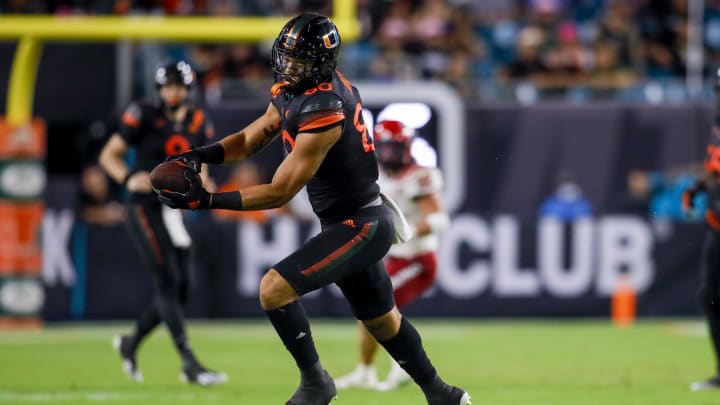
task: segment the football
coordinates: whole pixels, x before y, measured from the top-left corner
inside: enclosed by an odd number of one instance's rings
[[[161,190],[183,193],[188,192],[191,184],[188,178],[194,179],[198,182],[201,181],[198,173],[190,167],[179,161],[168,161],[160,164],[155,167],[150,174],[150,179],[153,189],[157,192]]]

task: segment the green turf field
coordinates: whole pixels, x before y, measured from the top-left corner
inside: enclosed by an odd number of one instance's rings
[[[428,351],[445,379],[470,391],[476,404],[720,404],[720,392],[690,393],[687,385],[694,379],[709,376],[713,367],[709,343],[701,321],[663,321],[643,322],[627,330],[614,329],[606,322],[573,321],[563,322],[539,321],[477,322],[417,321]],[[289,357],[268,324],[259,321],[250,323],[192,323],[189,330],[195,349],[208,366],[227,372],[231,380],[225,387],[205,388],[184,385],[178,380],[179,364],[165,330],[157,331],[141,350],[138,360],[146,378],[143,385],[132,384],[122,373],[119,358],[111,349],[110,341],[113,334],[127,330],[131,324],[52,326],[41,332],[0,332],[0,404],[125,404],[282,405],[295,388],[297,377]],[[351,370],[356,362],[355,328],[351,322],[316,322],[313,331],[325,367],[335,376]],[[341,391],[336,405],[422,405],[424,400],[415,386],[406,386],[394,392],[380,393],[363,390]],[[382,378],[389,365],[383,353],[379,366]]]

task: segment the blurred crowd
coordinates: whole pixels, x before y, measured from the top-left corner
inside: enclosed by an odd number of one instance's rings
[[[628,98],[648,91],[636,85],[652,80],[660,82],[682,79],[686,73],[687,49],[690,37],[698,36],[704,56],[704,74],[706,78],[720,63],[720,0],[705,0],[701,28],[689,24],[689,0],[357,0],[358,17],[362,25],[362,37],[358,42],[345,44],[340,67],[349,77],[357,79],[372,77],[377,80],[437,79],[449,82],[470,99],[494,96],[504,85],[527,84],[544,95],[560,94],[583,95],[582,91]],[[308,10],[332,14],[331,0],[122,0],[107,1],[75,0],[9,0],[0,4],[4,13],[207,15],[251,15],[256,16],[289,15]],[[165,48],[163,58],[186,57],[201,74],[201,82],[210,102],[218,101],[227,93],[264,91],[270,79],[269,60],[270,43],[255,44],[205,44]]]

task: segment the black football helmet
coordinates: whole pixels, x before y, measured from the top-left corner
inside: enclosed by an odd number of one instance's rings
[[[156,70],[155,77],[155,82],[158,89],[164,85],[173,84],[183,85],[186,87],[190,87],[194,81],[194,73],[190,65],[182,60],[177,62],[171,63],[160,67]]]
[[[329,18],[313,13],[304,13],[287,22],[274,42],[272,50],[272,65],[275,83],[284,83],[283,91],[292,94],[331,80],[331,76],[337,65],[341,41],[337,27]]]
[[[159,67],[156,71],[155,76],[156,89],[160,92],[160,101],[163,106],[173,111],[175,111],[187,102],[187,92],[184,96],[178,95],[167,97],[162,95],[161,88],[167,85],[175,85],[184,86],[188,91],[194,80],[194,73],[190,65],[182,60]]]

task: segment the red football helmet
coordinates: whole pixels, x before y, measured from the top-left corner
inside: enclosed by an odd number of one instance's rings
[[[384,120],[377,123],[374,129],[374,142],[379,161],[384,170],[389,171],[399,171],[411,165],[414,161],[411,155],[411,144],[415,134],[414,129],[398,121],[392,120]]]

